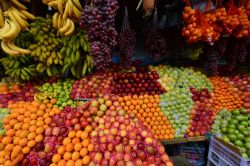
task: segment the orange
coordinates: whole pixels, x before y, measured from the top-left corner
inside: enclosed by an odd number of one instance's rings
[[[66,164],[66,166],[74,166],[75,164],[73,160],[68,160]]]
[[[88,138],[88,132],[84,131],[82,132],[81,133],[81,139],[83,140],[87,138]]]
[[[51,99],[50,102],[52,104],[56,104],[57,100],[55,99]]]
[[[68,143],[70,144],[67,144],[65,149],[66,149],[67,152],[69,152],[73,151],[74,147],[74,144],[72,143]]]
[[[89,153],[90,152],[94,150],[94,145],[91,143],[90,143],[87,148],[88,148]]]
[[[65,152],[63,156],[64,159],[66,160],[70,160],[71,158],[71,153],[69,152]]]
[[[81,159],[79,159],[75,161],[75,166],[82,166],[83,164]]]
[[[82,148],[80,151],[80,155],[83,157],[87,155],[88,153],[88,149],[86,148]]]
[[[74,150],[76,151],[80,151],[82,148],[82,144],[80,143],[76,143],[74,146]]]
[[[66,166],[66,161],[65,160],[61,160],[58,162],[58,166]]]
[[[129,108],[129,110],[132,110],[130,111],[134,110],[134,105],[130,105]]]
[[[71,130],[68,134],[69,139],[70,138],[74,138],[76,134],[77,133],[73,130]]]
[[[34,140],[30,140],[27,145],[27,146],[31,148],[35,146],[36,145],[36,141]]]
[[[92,131],[92,126],[89,125],[85,127],[85,131],[89,133],[90,132]]]
[[[130,101],[126,101],[126,106],[130,106],[131,104],[131,102]]]
[[[76,161],[77,160],[79,159],[80,155],[80,153],[78,152],[73,152],[72,155],[72,160]]]
[[[65,147],[65,145],[60,146],[57,150],[57,153],[61,155],[62,155],[66,152]]]
[[[84,147],[88,147],[88,146],[90,142],[90,140],[88,139],[86,139],[82,141],[82,146]]]
[[[19,141],[19,145],[23,147],[25,147],[27,145],[28,141],[28,139],[27,138],[23,138]]]
[[[144,103],[141,108],[144,109],[148,108],[147,107],[146,103],[145,105]]]
[[[35,140],[37,143],[42,141],[43,139],[43,135],[40,134],[36,136],[35,139]]]
[[[83,164],[86,165],[90,163],[90,156],[84,156],[82,160]]]
[[[27,146],[23,148],[22,151],[23,154],[28,154],[30,151],[31,150],[30,147]]]

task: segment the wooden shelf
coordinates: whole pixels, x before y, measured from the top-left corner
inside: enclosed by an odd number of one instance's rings
[[[176,139],[168,140],[161,141],[161,142],[163,145],[178,144],[183,143],[194,142],[198,142],[205,141],[207,140],[205,136],[198,136],[200,137],[195,137],[181,138]]]

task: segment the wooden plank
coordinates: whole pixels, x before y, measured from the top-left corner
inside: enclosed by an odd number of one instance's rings
[[[200,136],[196,137],[190,137],[186,138],[188,139],[188,142],[194,142],[205,141],[206,139],[206,137],[204,136]]]
[[[205,136],[197,136],[199,137],[195,137],[181,138],[169,140],[164,140],[160,142],[164,145],[177,144],[183,143],[194,142],[198,142],[205,141],[207,140]]]
[[[165,145],[174,144],[187,143],[187,139],[185,138],[177,138],[179,139],[174,139],[161,141],[162,144]]]

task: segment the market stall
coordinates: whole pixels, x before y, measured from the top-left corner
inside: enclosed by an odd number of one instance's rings
[[[145,166],[149,165],[166,166],[178,165],[178,155],[185,159],[189,165],[214,165],[247,166],[250,160],[250,102],[249,49],[250,23],[249,19],[250,5],[249,1],[217,0],[194,1],[188,0],[179,1],[147,0],[134,1],[100,0],[87,1],[71,0],[45,0],[37,2],[26,0],[0,0],[0,37],[1,41],[0,64],[0,165],[7,166],[57,166],[91,165],[100,166]]]

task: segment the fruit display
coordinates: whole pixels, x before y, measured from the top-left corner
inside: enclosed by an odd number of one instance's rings
[[[35,18],[36,17],[27,11],[27,7],[17,0],[10,0],[12,1],[3,0],[2,2],[1,0],[0,17],[0,25],[1,29],[0,30],[1,46],[4,51],[5,52],[10,55],[16,57],[23,54],[30,54],[30,50],[19,47],[15,45],[15,38],[23,31],[27,30],[29,25],[28,20],[34,20]]]
[[[173,139],[174,138],[174,134],[175,132],[173,128],[170,124],[168,119],[167,118],[163,113],[160,108],[160,99],[159,95],[150,95],[144,94],[146,95],[142,95],[136,96],[138,95],[119,97],[118,100],[123,109],[130,115],[132,113],[141,121],[143,125],[149,128],[149,129],[153,134],[154,138],[161,140]]]
[[[92,58],[89,54],[90,48],[87,36],[85,31],[83,30],[79,30],[78,33],[71,37],[65,37],[62,42],[63,42],[63,46],[60,51],[60,54],[64,57],[64,61],[62,73],[64,73],[69,69],[72,75],[78,79],[82,78],[85,74],[90,73],[91,73],[93,67],[93,63]]]
[[[189,92],[187,92],[183,89],[176,89],[170,92],[160,95],[161,104],[160,102],[161,109],[163,112],[168,118],[170,123],[173,127],[175,131],[175,138],[183,138],[185,134],[189,124],[190,114],[194,104],[191,98],[192,94]]]
[[[103,0],[101,1],[94,1],[90,4],[85,5],[84,9],[84,13],[82,15],[81,19],[80,26],[88,31],[88,38],[90,42],[91,48],[90,54],[93,58],[94,62],[96,68],[102,70],[108,67],[112,59],[112,48],[116,45],[116,41],[117,33],[114,26],[115,26],[115,20],[116,12],[119,8],[118,3],[116,0]]]
[[[154,71],[147,73],[121,73],[113,74],[113,80],[111,83],[111,93],[114,94],[121,96],[128,95],[136,94],[138,95],[147,93],[148,94],[153,94],[151,95],[158,94],[162,94],[165,90],[157,80],[159,77],[159,75]]]
[[[33,101],[33,98],[35,94],[35,90],[36,91],[33,84],[31,83],[27,83],[23,85],[18,84],[14,84],[9,86],[7,84],[1,85],[0,84],[0,107],[6,108],[8,106],[8,102],[26,101]],[[1,91],[2,88],[3,91]]]
[[[73,34],[75,30],[75,23],[73,22],[79,22],[81,18],[81,13],[83,12],[83,8],[79,0],[43,0],[43,4],[44,3],[53,8],[57,10],[59,10],[58,11],[54,13],[53,18],[52,16],[53,27],[58,30],[60,34],[65,36],[69,36]]]
[[[46,83],[44,84],[40,87],[38,87],[39,92],[41,92],[42,93],[37,93],[34,97],[35,101],[37,101],[42,102],[46,104],[50,102],[51,102],[56,105],[53,106],[56,107],[60,107],[58,108],[62,109],[68,105],[74,107],[76,107],[76,102],[70,99],[70,95],[71,89],[73,85],[74,81],[69,79],[65,80],[66,81],[58,80],[57,82],[50,84],[51,83]]]
[[[217,112],[224,108],[230,110],[241,108],[243,105],[243,97],[244,97],[239,90],[239,89],[233,86],[233,83],[230,83],[230,82],[229,78],[217,77],[213,77],[211,78],[211,82],[213,85],[213,89],[212,98],[214,102],[214,108],[215,108]]]
[[[211,95],[209,91],[206,89],[202,89],[200,92],[195,90],[194,88],[190,88],[190,90],[192,94],[192,99],[195,103],[195,105],[192,110],[190,117],[190,124],[186,134],[190,137],[197,136],[203,136],[209,132],[212,124],[216,114],[215,108],[214,110],[213,105],[213,100],[211,99]]]
[[[236,109],[230,112],[232,114],[228,122],[228,124],[222,124],[225,126],[221,127],[222,135],[222,139],[227,142],[232,144],[238,148],[239,148],[241,153],[244,158],[249,158],[250,151],[249,142],[250,131],[249,120],[249,115],[245,109]]]
[[[112,77],[107,74],[103,74],[105,75],[93,75],[89,77],[84,78],[81,80],[75,82],[70,95],[72,99],[89,99],[93,98],[102,97],[106,94],[110,94],[110,87],[111,85]]]
[[[226,128],[229,123],[230,118],[231,120],[231,114],[232,116],[231,112],[225,109],[221,109],[223,110],[219,111],[215,117],[215,118],[214,122],[212,126],[211,133],[213,133],[220,137],[222,136],[222,133],[227,131],[227,128]]]
[[[163,147],[159,142],[154,139],[152,133],[142,126],[138,121],[138,119],[130,119],[128,114],[126,114],[124,110],[120,110],[119,105],[114,105],[114,110],[108,109],[102,119],[101,117],[99,120],[99,124],[91,133],[91,141],[94,145],[94,151],[90,152],[89,156],[93,159],[90,163],[90,165],[123,165],[127,164],[134,165],[147,165],[151,164],[164,165],[173,165],[165,151]]]
[[[55,28],[54,30],[51,24],[52,22],[51,18],[46,18],[38,17],[31,25],[30,33],[34,36],[34,39],[36,43],[29,46],[29,50],[31,50],[31,56],[33,56],[35,60],[40,62],[36,65],[36,70],[41,73],[46,72],[48,76],[50,76],[55,75],[59,73],[59,67],[63,65],[63,58],[64,58],[60,53],[61,48],[63,43],[62,42],[62,38],[57,35]]]
[[[8,116],[9,110],[6,108],[0,108],[0,137],[3,137],[4,136],[6,131],[5,132],[4,126],[3,119]]]
[[[35,145],[43,141],[43,133],[50,123],[51,121],[51,115],[60,113],[60,109],[56,108],[52,108],[52,104],[50,103],[46,105],[34,101],[32,102],[28,102],[20,101],[20,102],[8,104],[8,108],[10,109],[10,114],[3,120],[6,131],[6,134],[1,140],[0,163],[3,165],[16,165],[24,159],[24,155],[28,154]]]

